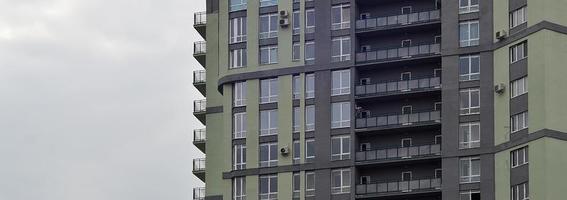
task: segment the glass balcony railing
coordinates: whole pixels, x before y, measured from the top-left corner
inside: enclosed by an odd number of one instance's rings
[[[362,19],[356,21],[356,29],[367,29],[386,28],[399,26],[403,26],[415,24],[424,23],[440,20],[440,10],[434,10],[430,11],[418,12],[415,13],[390,16],[374,18]]]
[[[194,142],[205,142],[206,140],[206,129],[202,128],[204,129],[198,129],[194,130]]]
[[[204,99],[202,100],[195,100],[194,103],[194,113],[197,113],[206,112],[206,100]]]
[[[205,171],[206,168],[205,167],[206,159],[204,158],[198,158],[193,160],[193,170],[194,172],[198,172]]]
[[[205,54],[206,52],[206,41],[199,41],[194,43],[194,55],[201,54]]]
[[[193,188],[193,200],[205,200],[205,187],[199,187],[197,188]]]
[[[356,95],[362,96],[393,93],[406,92],[419,89],[435,88],[439,88],[441,85],[441,77],[428,77],[426,78],[417,78],[409,80],[394,81],[378,83],[375,84],[361,85],[356,86]]]
[[[194,25],[206,25],[206,12],[196,12],[198,13],[194,13]]]
[[[425,179],[405,181],[380,182],[366,184],[356,185],[356,194],[359,195],[374,194],[378,194],[382,193],[384,194],[400,192],[404,193],[417,192],[425,190],[441,190],[441,178],[436,178],[432,179]]]
[[[420,112],[408,114],[399,114],[376,116],[377,117],[357,118],[356,121],[356,128],[369,128],[386,126],[397,125],[411,125],[415,123],[429,122],[436,121],[441,121],[441,111],[437,110],[433,110],[435,111],[430,111]]]
[[[385,160],[406,159],[420,157],[432,156],[441,154],[441,144],[434,144],[432,145],[425,145],[406,147],[390,148],[356,152],[356,161],[370,161]]]
[[[365,52],[360,52],[356,54],[356,61],[359,62],[384,61],[393,60],[406,59],[415,57],[431,55],[436,54],[440,54],[440,46],[439,42],[434,44],[427,44],[415,46],[397,48],[380,50],[373,50]]]
[[[206,70],[197,70],[199,71],[194,71],[193,74],[194,75],[193,78],[193,84],[204,83],[206,83]]]

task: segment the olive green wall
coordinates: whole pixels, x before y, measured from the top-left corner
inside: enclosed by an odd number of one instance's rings
[[[528,18],[528,26],[531,26],[541,21],[548,21],[559,24],[567,25],[567,12],[564,11],[567,7],[567,1],[563,0],[528,0],[527,6],[528,12],[527,16]]]

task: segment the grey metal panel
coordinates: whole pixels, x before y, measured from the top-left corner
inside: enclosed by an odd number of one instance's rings
[[[261,104],[259,105],[259,109],[260,111],[265,110],[271,110],[278,109],[278,107],[277,103],[263,103],[265,104]]]
[[[511,186],[526,182],[529,180],[529,164],[524,164],[526,165],[519,166],[515,168],[511,168],[510,171],[510,182]]]
[[[206,0],[206,12],[207,14],[214,13],[218,13],[219,9],[219,0]]]
[[[246,144],[246,139],[233,139],[232,142],[233,145],[237,145]]]
[[[278,43],[278,38],[269,38],[267,39],[260,39],[259,41],[259,45],[262,46],[273,45],[277,45]]]
[[[512,81],[523,77],[528,75],[528,59],[530,58],[526,58],[518,61],[514,63],[510,64],[509,69],[509,77],[510,81]]]
[[[247,47],[247,43],[245,42],[238,42],[240,43],[229,44],[229,50],[241,49],[245,49]]]
[[[206,195],[205,200],[223,200],[223,196],[222,195],[218,195],[216,196],[207,196]]]
[[[239,113],[246,112],[246,106],[243,106],[239,107],[233,107],[233,113]]]
[[[512,116],[523,112],[528,111],[528,94],[524,94],[511,99],[510,100],[510,116]]]
[[[206,109],[206,113],[209,114],[222,113],[223,111],[223,106],[218,106],[214,107],[207,107]]]
[[[247,15],[247,10],[238,10],[240,11],[229,12],[229,19],[241,17],[246,17]]]
[[[260,15],[263,14],[273,13],[278,12],[278,6],[276,5],[274,6],[260,7],[259,10]]]
[[[269,136],[259,136],[259,143],[277,142],[278,140],[278,136],[276,135],[271,135]]]
[[[527,28],[527,23],[523,23],[525,24],[522,24],[510,29],[509,31],[509,35],[512,35],[517,33],[521,31],[522,30]]]
[[[509,12],[516,10],[522,7],[527,5],[527,0],[510,0],[508,1],[509,3]]]

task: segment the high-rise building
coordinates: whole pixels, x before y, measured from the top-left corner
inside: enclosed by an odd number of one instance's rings
[[[194,199],[221,200],[267,199],[332,200],[357,199],[420,200],[554,200],[565,199],[567,154],[567,106],[561,106],[567,99],[567,90],[562,88],[567,78],[567,1],[561,0],[208,0],[206,12],[195,14],[195,28],[207,42],[194,43],[194,56],[205,68],[194,73],[194,84],[207,99],[195,101],[194,114],[207,128],[195,131],[194,143],[208,158],[194,160],[193,173],[206,183],[206,188],[195,188]]]

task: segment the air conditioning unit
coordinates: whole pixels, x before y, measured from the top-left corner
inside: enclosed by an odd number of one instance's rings
[[[503,94],[505,90],[505,85],[502,83],[500,83],[494,86],[494,88],[495,92],[499,94]]]
[[[285,156],[286,156],[288,155],[290,151],[289,152],[289,147],[287,146],[282,147],[280,149],[280,153]]]
[[[502,30],[501,31],[497,31],[496,33],[496,37],[499,41],[500,40],[504,39],[507,35],[506,31]]]
[[[289,15],[288,11],[284,10],[279,11],[279,14],[281,18],[287,18]]]
[[[288,26],[289,26],[289,21],[286,17],[285,19],[280,19],[279,22],[280,27],[284,28]]]

